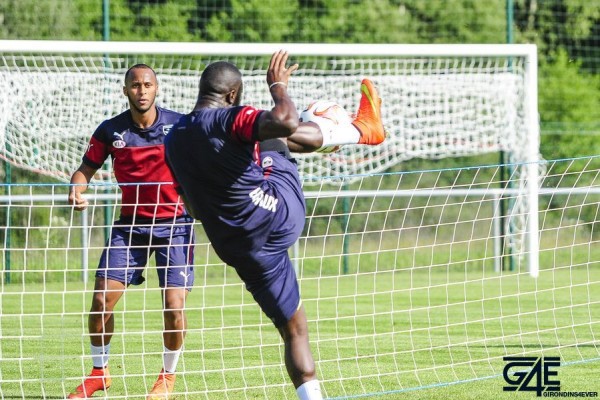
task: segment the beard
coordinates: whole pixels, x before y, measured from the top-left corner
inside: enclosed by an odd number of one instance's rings
[[[147,103],[145,105],[139,106],[136,101],[129,96],[128,95],[129,105],[130,103],[130,108],[134,109],[137,113],[143,114],[147,112],[153,108],[155,104],[155,98],[153,98]]]

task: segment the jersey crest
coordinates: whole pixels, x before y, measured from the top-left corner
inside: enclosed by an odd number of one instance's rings
[[[126,132],[124,132],[120,134],[118,132],[114,132],[113,135],[113,141],[112,146],[115,148],[120,149],[125,147],[126,143],[124,139],[124,136]]]
[[[168,134],[171,130],[173,126],[173,124],[169,124],[171,125],[163,125],[162,130],[164,136],[168,135]]]

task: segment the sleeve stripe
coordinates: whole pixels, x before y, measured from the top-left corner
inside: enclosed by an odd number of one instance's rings
[[[231,133],[232,137],[243,143],[251,143],[257,141],[258,133],[258,125],[256,123],[262,111],[250,106],[245,106],[239,111],[234,118]]]

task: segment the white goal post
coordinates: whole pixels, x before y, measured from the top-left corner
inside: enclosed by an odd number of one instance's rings
[[[307,188],[313,182],[312,178],[335,177],[331,184],[353,182],[338,176],[369,174],[387,170],[406,160],[418,157],[435,159],[505,151],[510,176],[505,184],[517,188],[520,194],[512,200],[505,221],[506,242],[513,253],[525,258],[532,276],[537,276],[538,267],[537,204],[539,173],[539,129],[537,105],[537,51],[535,45],[447,45],[327,44],[90,42],[64,41],[0,41],[0,156],[17,166],[66,180],[78,165],[93,129],[103,120],[124,111],[126,103],[121,91],[124,71],[133,64],[144,61],[158,72],[160,88],[159,102],[166,107],[188,113],[196,101],[199,73],[208,62],[224,58],[236,62],[244,74],[245,100],[259,107],[270,108],[271,99],[265,83],[265,74],[270,54],[282,47],[291,53],[291,62],[299,62],[301,68],[290,81],[290,92],[300,109],[313,100],[323,98],[336,101],[353,113],[358,103],[360,78],[369,77],[377,84],[384,102],[382,111],[389,137],[380,147],[348,146],[327,157],[317,154],[298,156],[299,167]],[[111,181],[110,164],[106,165],[104,179]]]

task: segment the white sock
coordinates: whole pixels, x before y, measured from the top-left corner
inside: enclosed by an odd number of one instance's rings
[[[163,353],[163,365],[165,373],[175,373],[177,365],[181,352],[181,348],[177,350],[171,350],[164,346]]]
[[[297,395],[300,400],[321,400],[323,399],[320,387],[319,381],[320,380],[317,379],[306,382],[297,388]]]
[[[310,121],[318,124],[321,130],[323,138],[323,143],[320,149],[335,146],[349,144],[356,144],[359,142],[361,135],[359,130],[352,124],[348,122],[344,122],[339,124],[334,123],[332,120],[326,118],[316,117],[312,117],[314,118]]]
[[[90,345],[93,364],[94,368],[104,368],[107,366],[108,362],[110,348],[110,344],[103,346],[98,346]]]

